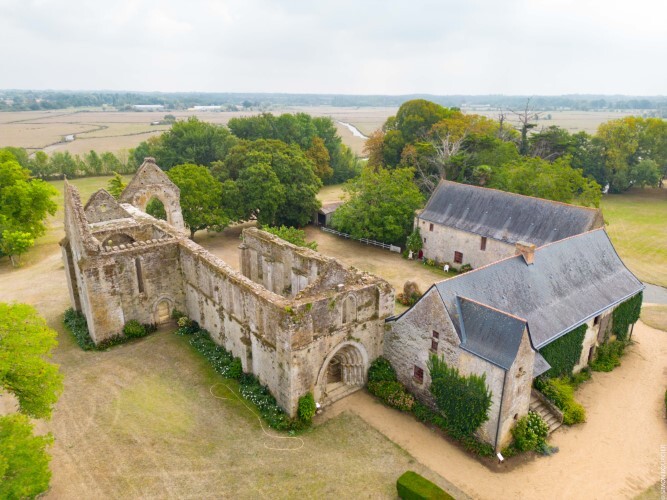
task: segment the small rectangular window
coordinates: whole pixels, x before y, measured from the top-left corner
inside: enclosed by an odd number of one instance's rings
[[[463,262],[463,255],[461,252],[455,251],[454,254],[454,262],[460,264]]]
[[[481,242],[480,249],[483,251],[487,250],[486,249],[487,241],[487,237],[481,237]]]
[[[437,351],[438,347],[438,340],[434,339],[432,339],[431,346],[431,350],[433,351]]]
[[[135,265],[137,278],[138,288],[139,293],[143,293],[144,291],[144,285],[142,271],[141,262],[139,258],[135,258]]]
[[[415,365],[414,367],[414,371],[413,376],[414,380],[419,383],[423,383],[424,376],[424,372],[423,369]]]
[[[439,339],[439,332],[434,330],[433,329],[432,336],[435,339]]]
[[[426,243],[426,237],[424,237],[423,240],[424,243]]]
[[[599,315],[594,318],[594,325],[596,325],[600,323],[601,316]]]
[[[429,231],[433,231],[434,226],[433,223],[430,223],[429,227]]]

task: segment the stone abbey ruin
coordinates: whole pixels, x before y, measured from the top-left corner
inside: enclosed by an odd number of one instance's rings
[[[291,416],[295,416],[299,397],[310,391],[321,404],[326,405],[362,387],[370,362],[381,354],[386,319],[394,312],[394,292],[390,285],[378,277],[346,267],[336,260],[308,249],[294,246],[270,234],[253,228],[244,230],[241,246],[241,273],[187,238],[180,208],[179,191],[151,158],[147,158],[118,201],[104,190],[97,191],[84,206],[75,187],[65,183],[65,237],[61,243],[72,307],[85,315],[91,337],[96,344],[119,334],[128,320],[159,324],[168,323],[173,309],[180,310],[210,332],[213,339],[242,360],[243,371],[251,372],[267,385],[279,403]],[[151,198],[158,198],[165,206],[167,221],[158,220],[143,212]]]

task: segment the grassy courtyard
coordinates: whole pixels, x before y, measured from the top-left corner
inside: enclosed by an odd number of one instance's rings
[[[607,226],[607,230],[619,254],[626,264],[641,280],[658,285],[667,286],[667,189],[635,189],[625,194],[604,196],[601,205]]]

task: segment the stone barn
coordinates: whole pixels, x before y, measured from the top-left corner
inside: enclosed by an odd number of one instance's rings
[[[102,189],[95,193],[84,207],[75,186],[65,183],[65,237],[61,243],[72,307],[85,315],[92,340],[97,343],[120,334],[126,321],[161,324],[169,322],[173,309],[182,311],[209,331],[215,341],[240,358],[244,371],[254,373],[269,389],[289,415],[295,416],[299,397],[310,391],[321,404],[326,405],[364,386],[368,364],[382,353],[385,321],[394,311],[394,292],[390,285],[382,279],[343,265],[314,251],[292,245],[270,234],[253,228],[244,230],[239,272],[186,237],[177,188],[151,159],[147,158],[118,201]],[[142,212],[152,198],[158,198],[164,205],[168,221],[158,220]]]
[[[499,450],[510,443],[513,424],[531,408],[542,414],[540,394],[532,390],[533,379],[551,369],[543,348],[585,328],[579,357],[573,360],[575,373],[585,367],[594,356],[596,347],[607,339],[612,310],[643,290],[643,285],[624,265],[616,253],[604,229],[598,229],[539,247],[525,243],[517,245],[517,255],[433,285],[411,309],[386,321],[389,327],[385,337],[384,355],[393,365],[401,382],[424,403],[433,405],[429,389],[430,383],[427,362],[431,355],[442,356],[449,366],[457,367],[462,374],[485,374],[487,384],[493,395],[489,419],[478,431],[480,437]],[[545,417],[552,429],[560,424],[558,414]]]
[[[537,247],[603,226],[604,222],[600,210],[582,207],[480,187],[442,180],[423,209],[415,219],[415,227],[419,228],[423,242],[422,257],[458,268],[466,263],[477,268],[513,255],[516,242],[526,242]]]

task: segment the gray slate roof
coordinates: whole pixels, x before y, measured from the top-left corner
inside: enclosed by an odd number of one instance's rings
[[[462,348],[504,369],[509,370],[517,354],[526,325],[525,321],[471,300],[459,296],[457,306],[460,313],[461,323]]]
[[[521,240],[539,246],[591,230],[602,225],[602,217],[598,210],[575,206],[506,192],[442,180],[418,218],[428,221],[513,244]]]
[[[644,288],[642,283],[627,269],[617,254],[604,230],[598,229],[538,248],[535,252],[534,265],[527,265],[522,256],[515,256],[441,282],[435,285],[460,336],[461,334],[457,297],[465,297],[527,320],[533,348],[539,349],[609,308],[640,292]]]

